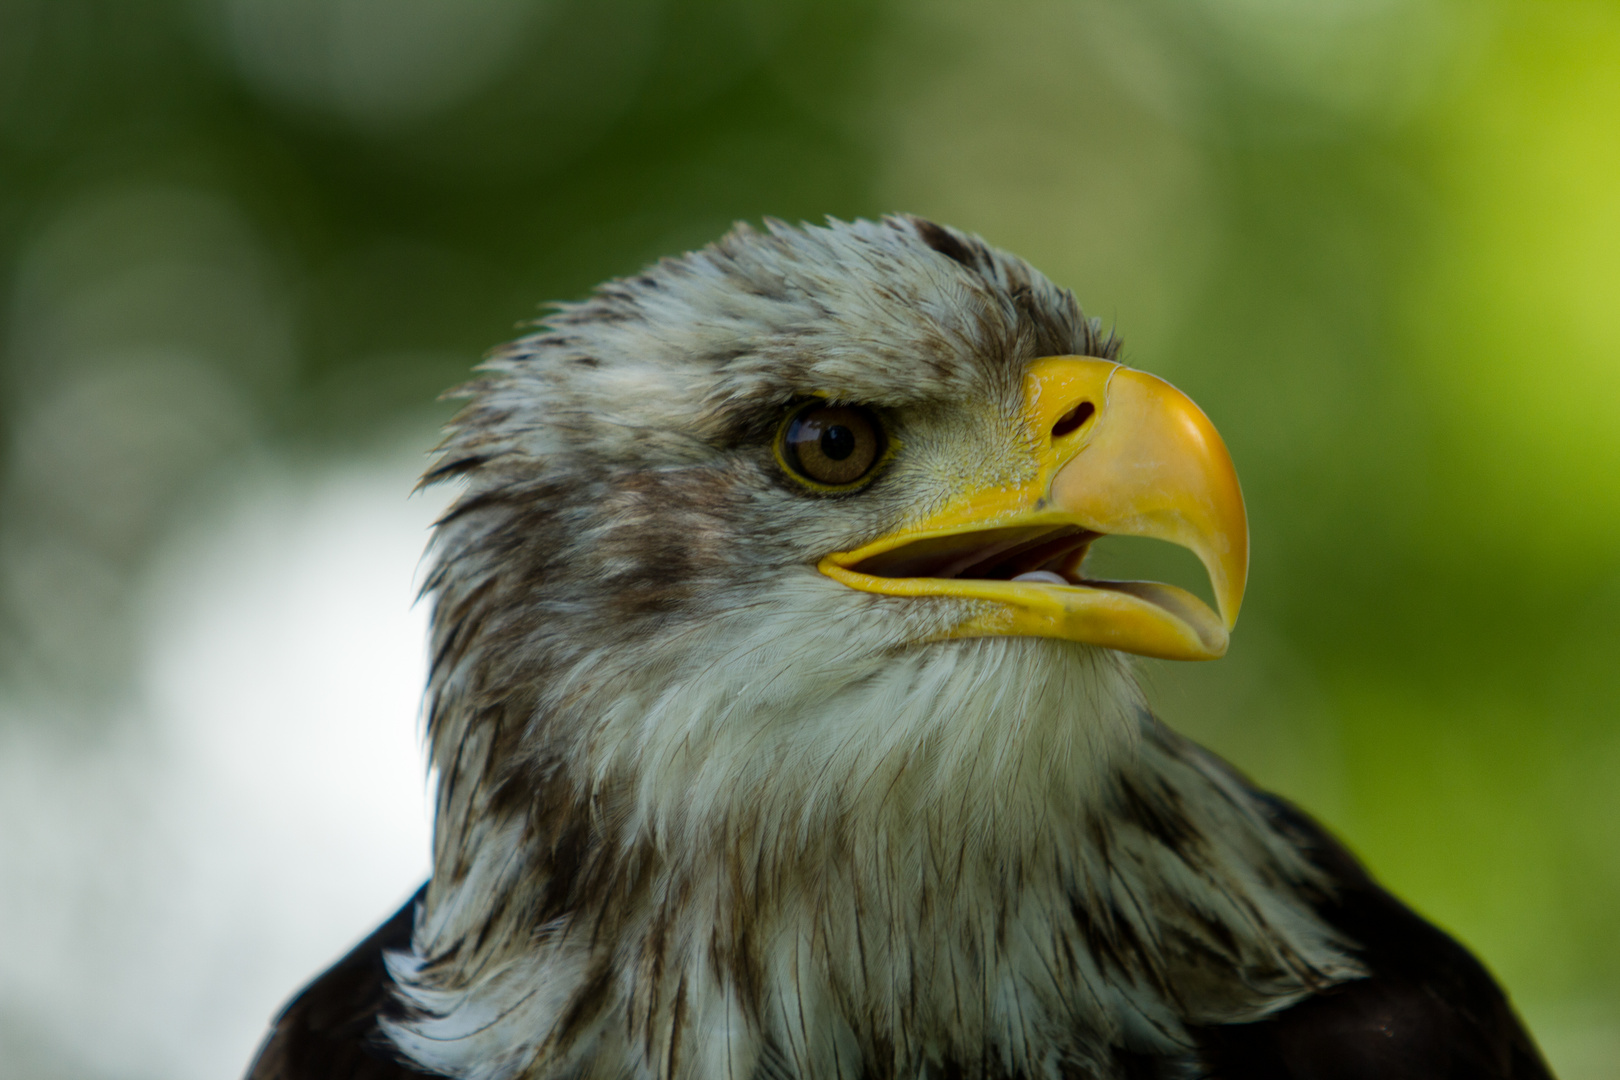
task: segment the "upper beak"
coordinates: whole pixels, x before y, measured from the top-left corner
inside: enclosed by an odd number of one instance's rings
[[[982,602],[945,637],[1015,635],[1056,637],[1167,659],[1213,659],[1225,654],[1244,591],[1248,559],[1247,519],[1236,472],[1218,432],[1193,402],[1164,380],[1111,362],[1081,357],[1048,357],[1031,363],[1025,378],[1024,418],[1035,438],[1028,483],[964,492],[933,516],[851,551],[830,554],[820,562],[821,572],[855,589],[898,596],[956,596]],[[1220,616],[1191,593],[1166,583],[1086,581],[1079,570],[1091,540],[1109,534],[1150,537],[1175,543],[1197,553],[1209,575]]]

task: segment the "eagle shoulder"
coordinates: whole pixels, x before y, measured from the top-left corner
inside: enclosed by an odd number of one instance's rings
[[[1316,902],[1320,915],[1355,945],[1369,976],[1336,985],[1262,1021],[1207,1029],[1199,1034],[1204,1057],[1215,1080],[1552,1080],[1552,1075],[1500,987],[1469,950],[1380,887],[1347,849],[1307,814],[1277,796],[1257,793],[1278,830],[1289,836],[1325,874],[1333,888]]]
[[[276,1017],[244,1080],[420,1080],[424,1072],[404,1065],[382,1037],[377,1021],[395,1005],[384,960],[385,952],[409,949],[416,910],[426,891],[425,884],[409,901],[341,959],[301,990]]]

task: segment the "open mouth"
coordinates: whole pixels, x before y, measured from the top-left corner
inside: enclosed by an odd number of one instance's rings
[[[957,596],[1009,605],[999,615],[966,624],[960,636],[976,636],[981,633],[1019,633],[1072,638],[1172,659],[1207,659],[1224,653],[1228,634],[1219,616],[1196,596],[1176,586],[1153,581],[1100,580],[1084,576],[1081,569],[1093,542],[1108,535],[1073,523],[1040,523],[934,533],[888,547],[882,540],[869,556],[856,552],[828,556],[820,565],[825,574],[862,591],[901,596]]]
[[[1107,535],[1075,525],[1037,525],[994,528],[919,539],[873,555],[847,566],[848,571],[883,579],[930,579],[938,581],[976,581],[1063,586],[1128,595],[1160,608],[1180,620],[1204,626],[1215,616],[1197,597],[1175,586],[1152,581],[1087,578],[1081,570],[1093,542]]]
[[[884,578],[921,578],[1035,582],[1056,585],[1089,585],[1078,572],[1091,543],[1102,534],[1071,525],[1053,526],[1014,526],[924,538],[868,557],[847,567],[854,572]]]

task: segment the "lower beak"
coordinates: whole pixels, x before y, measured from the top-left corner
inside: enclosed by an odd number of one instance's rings
[[[1231,459],[1214,427],[1192,401],[1162,379],[1111,362],[1081,357],[1050,357],[1032,362],[1025,380],[1024,418],[1036,438],[1029,483],[962,493],[939,513],[859,548],[826,556],[820,571],[854,589],[891,596],[951,596],[976,602],[944,638],[1008,635],[1055,637],[1166,659],[1215,659],[1225,654],[1244,590],[1249,554],[1243,498]],[[1164,583],[1088,580],[1079,572],[1090,542],[1103,535],[1132,535],[1167,540],[1197,553],[1209,576],[1220,615],[1191,593]]]

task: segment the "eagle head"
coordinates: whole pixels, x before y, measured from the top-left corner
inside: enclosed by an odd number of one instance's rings
[[[1320,878],[1227,769],[1163,729],[1145,708],[1126,653],[1199,660],[1221,656],[1243,592],[1249,542],[1231,459],[1205,415],[1166,382],[1118,363],[1118,341],[1037,270],[975,238],[915,217],[737,229],[707,248],[659,263],[561,308],[486,363],[427,478],[462,484],[432,543],[433,624],[426,724],[438,789],[433,873],[409,948],[389,960],[404,1011],[384,1023],[396,1046],[421,1067],[480,1077],[966,1075],[1109,1075],[1119,1054],[1185,1048],[1187,1025],[1249,1019],[1357,972],[1340,939],[1309,907]],[[1111,533],[1157,537],[1193,549],[1208,569],[1219,612],[1169,584],[1089,581],[1082,568],[1089,543]]]

